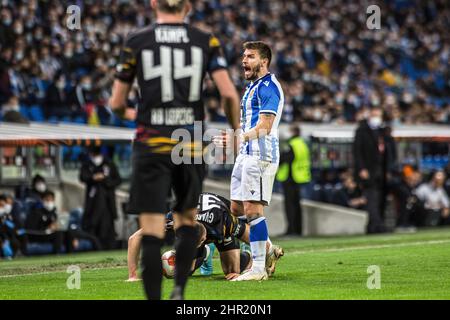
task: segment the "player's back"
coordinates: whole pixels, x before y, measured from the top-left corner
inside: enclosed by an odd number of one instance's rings
[[[204,111],[202,99],[202,85],[205,73],[226,67],[225,59],[221,56],[219,40],[209,34],[183,23],[174,24],[155,24],[132,33],[127,38],[117,70],[117,78],[129,83],[136,75],[140,91],[140,102],[137,114],[137,122],[138,128],[137,141],[146,141],[150,138],[159,136],[170,137],[172,132],[178,128],[192,128],[194,121],[204,121]]]

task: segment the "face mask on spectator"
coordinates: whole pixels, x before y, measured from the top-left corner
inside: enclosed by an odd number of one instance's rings
[[[23,32],[23,26],[21,25],[17,26],[16,26],[14,30],[15,33],[19,35],[21,35]]]
[[[4,209],[6,214],[10,214],[12,210],[12,205],[8,203],[6,205],[5,203]]]
[[[92,88],[92,83],[88,82],[86,82],[82,84],[82,88],[88,91],[90,91]]]
[[[39,192],[44,192],[46,189],[46,184],[42,182],[38,182],[37,184],[36,182],[35,189]]]
[[[52,201],[44,201],[43,204],[44,208],[48,211],[53,211],[55,208],[55,203]]]
[[[96,156],[92,157],[92,162],[97,166],[101,165],[103,161],[103,156],[99,155],[100,156]]]
[[[20,52],[16,52],[15,57],[15,58],[17,61],[21,61],[24,57],[24,54],[21,50]]]
[[[379,128],[381,126],[382,122],[382,118],[380,117],[371,117],[369,120],[369,124],[371,128]]]
[[[73,51],[71,50],[67,50],[64,52],[64,56],[67,58],[71,58],[73,55]]]
[[[4,25],[9,26],[12,24],[12,19],[8,18],[4,20],[3,23]]]
[[[66,88],[65,87],[65,81],[63,80],[59,80],[56,84],[57,88],[62,89]]]
[[[0,216],[6,213],[5,207],[1,207],[0,210]]]
[[[32,19],[26,21],[26,26],[28,29],[32,29],[34,27],[35,23],[36,22]]]

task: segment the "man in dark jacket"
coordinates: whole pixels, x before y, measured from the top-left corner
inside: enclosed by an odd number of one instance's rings
[[[363,189],[363,194],[367,201],[367,209],[369,216],[369,222],[367,228],[368,233],[374,233],[385,232],[385,228],[383,218],[385,189],[386,181],[388,170],[394,166],[395,157],[392,153],[395,148],[394,140],[390,136],[385,134],[385,130],[382,126],[383,120],[383,112],[381,108],[376,107],[371,109],[369,119],[362,121],[356,131],[353,149],[355,166],[355,177]]]
[[[83,230],[97,237],[102,245],[102,249],[114,249],[115,236],[114,221],[117,217],[115,189],[121,182],[121,178],[114,163],[102,155],[100,148],[96,147],[91,149],[89,153],[89,160],[85,162],[82,166],[80,174],[80,180],[86,184],[86,192],[84,212],[82,222]]]
[[[53,246],[53,253],[57,254],[62,252],[62,245],[64,241],[68,240],[63,232],[59,231],[57,223],[58,217],[55,202],[55,194],[51,191],[47,190],[43,194],[41,203],[33,208],[27,218],[25,224],[27,240],[31,242],[51,242]],[[71,244],[69,240],[65,244],[68,251],[71,251]]]

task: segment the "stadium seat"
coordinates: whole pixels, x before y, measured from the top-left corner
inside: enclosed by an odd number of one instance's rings
[[[47,121],[50,123],[51,123],[55,124],[59,122],[59,121],[58,117],[54,116],[50,116]]]
[[[128,128],[132,128],[132,129],[136,128],[136,124],[135,121],[132,121],[127,120],[123,121],[124,126]]]
[[[74,123],[81,124],[85,124],[86,122],[86,120],[81,116],[77,116],[73,121]]]
[[[39,122],[43,122],[45,120],[44,117],[42,110],[38,105],[33,105],[35,106],[31,106],[29,110],[30,119],[33,121]]]
[[[65,116],[61,118],[61,122],[64,123],[72,123],[72,120],[69,116]]]
[[[69,159],[73,162],[78,162],[80,156],[83,151],[82,147],[80,146],[73,146],[72,149],[71,155],[71,159]]]
[[[29,117],[29,111],[28,107],[21,105],[20,104],[19,110],[20,114],[26,118],[29,119],[30,115]]]

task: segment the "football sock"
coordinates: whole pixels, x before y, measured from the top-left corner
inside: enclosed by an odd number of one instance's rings
[[[250,243],[253,261],[252,269],[256,272],[264,272],[265,268],[266,250],[266,244],[268,237],[268,231],[265,217],[260,217],[251,221],[250,222]]]
[[[271,252],[269,251],[271,250],[273,245],[270,239],[270,237],[268,237],[267,240],[266,244],[267,242],[266,249],[267,247],[267,252]]]
[[[161,254],[161,248],[163,244],[164,240],[156,237],[148,235],[144,235],[142,238],[142,276],[145,292],[149,300],[161,300],[162,269]]]
[[[199,237],[197,228],[189,226],[182,226],[176,230],[176,234],[177,238],[175,244],[176,255],[175,266],[175,285],[181,288],[182,295],[191,269],[192,262],[195,257],[196,252],[196,248]]]

